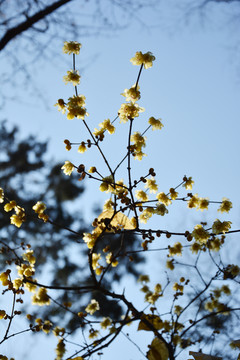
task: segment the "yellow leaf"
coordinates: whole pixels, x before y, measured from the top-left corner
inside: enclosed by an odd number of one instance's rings
[[[169,356],[168,350],[166,346],[163,341],[162,342],[159,338],[155,337],[150,346],[150,350],[147,353],[147,358],[150,360],[168,360]]]
[[[118,229],[132,230],[136,228],[131,224],[131,223],[130,219],[125,215],[121,212],[117,212],[114,216],[114,210],[105,210],[107,211],[103,211],[97,218],[99,225],[96,229],[100,228],[104,229],[106,225],[104,225],[102,226],[100,222],[102,220],[102,224],[106,224],[106,220],[105,223],[103,220],[108,219],[112,219],[109,224],[111,226],[109,227],[114,227]],[[109,232],[114,231],[112,230],[106,230]]]
[[[145,315],[141,318],[147,320],[154,326],[156,330],[159,330],[163,328],[163,323],[159,316],[150,314],[149,315]],[[139,330],[152,331],[143,321],[144,320],[141,320],[138,327],[138,332]]]
[[[205,354],[200,352],[194,352],[190,351],[189,354],[193,356],[195,360],[222,360],[222,357],[218,357],[210,355]]]

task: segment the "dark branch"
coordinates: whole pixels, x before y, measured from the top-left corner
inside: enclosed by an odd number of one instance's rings
[[[2,38],[1,37],[0,44],[0,51],[3,50],[6,45],[14,38],[30,28],[41,20],[45,18],[59,8],[68,3],[72,1],[73,0],[59,0],[52,4],[52,5],[48,6],[36,13],[32,16],[28,17],[25,21],[16,26],[12,28],[7,30]]]

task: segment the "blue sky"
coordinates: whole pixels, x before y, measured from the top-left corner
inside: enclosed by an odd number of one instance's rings
[[[143,169],[155,168],[159,185],[159,190],[167,192],[169,188],[177,185],[185,174],[193,177],[195,184],[193,192],[213,200],[221,200],[224,195],[233,201],[234,209],[229,219],[234,222],[233,229],[240,228],[240,195],[238,189],[240,181],[239,162],[239,134],[240,128],[239,119],[240,115],[239,100],[240,88],[239,71],[233,58],[238,56],[233,29],[225,23],[225,14],[212,5],[202,25],[195,15],[188,26],[184,26],[184,14],[172,6],[163,6],[163,13],[155,13],[149,10],[141,12],[141,19],[146,26],[142,26],[134,20],[128,28],[113,35],[65,40],[77,40],[83,44],[76,66],[80,65],[81,82],[78,93],[86,95],[86,106],[89,113],[88,125],[93,129],[106,118],[114,119],[124,99],[120,94],[135,83],[138,69],[128,61],[138,51],[151,51],[156,57],[153,68],[143,71],[140,82],[141,98],[139,105],[147,109],[135,122],[136,130],[144,130],[149,116],[161,117],[165,128],[159,132],[149,131],[146,135],[148,139],[146,151],[148,155],[142,163],[134,162],[136,176],[142,175]],[[32,133],[38,135],[41,140],[49,139],[49,155],[63,162],[67,159],[76,164],[85,163],[87,168],[96,164],[96,154],[88,152],[83,155],[78,153],[76,148],[67,153],[62,142],[66,138],[74,142],[85,140],[87,135],[80,120],[68,120],[52,106],[58,98],[69,98],[73,93],[73,87],[64,84],[62,77],[72,66],[71,57],[62,53],[62,43],[57,41],[52,43],[58,51],[58,56],[36,70],[35,79],[46,100],[45,104],[37,98],[27,96],[23,102],[8,103],[0,116],[19,126],[22,136]],[[185,230],[185,225],[204,219],[204,215],[187,211],[185,204],[177,204],[162,225],[173,231],[182,226],[179,231]],[[92,205],[102,203],[107,198],[97,190],[98,184],[87,182],[87,190],[79,210],[83,209],[87,220],[91,221]],[[126,145],[127,124],[119,124],[116,138],[109,138],[103,148],[111,152],[110,161],[114,163]],[[131,345],[122,345],[120,355],[117,348],[113,359],[141,359],[140,352],[138,357],[129,355],[135,346]],[[112,354],[110,349],[102,358],[106,360],[112,359]],[[209,217],[214,220],[217,212],[211,209]],[[151,271],[155,272],[157,265],[152,265]],[[126,346],[126,355],[122,352]],[[51,351],[46,347],[47,354]],[[120,173],[120,178],[125,176]]]

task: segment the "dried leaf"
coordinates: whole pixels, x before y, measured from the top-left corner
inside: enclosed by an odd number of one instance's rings
[[[195,360],[222,360],[222,357],[218,357],[210,355],[205,354],[200,352],[194,352],[190,351],[189,354],[193,356]]]
[[[147,353],[147,358],[150,360],[168,360],[169,356],[168,350],[166,346],[163,341],[156,337],[152,342],[150,346],[150,350]]]

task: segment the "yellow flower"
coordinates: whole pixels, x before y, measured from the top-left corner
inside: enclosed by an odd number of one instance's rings
[[[65,174],[70,176],[74,169],[74,165],[69,161],[65,161],[65,163],[61,168]]]
[[[46,210],[46,206],[43,202],[39,201],[32,207],[32,208],[37,214],[42,213]]]
[[[137,86],[137,90],[135,85],[133,85],[130,89],[126,89],[125,88],[124,93],[120,94],[123,95],[125,98],[126,96],[126,101],[132,101],[130,102],[134,103],[139,100],[141,96],[140,95],[139,86]]]
[[[175,270],[173,269],[175,268],[173,262],[175,260],[171,259],[173,260],[167,260],[166,265],[167,268],[171,270]]]
[[[109,199],[105,201],[103,208],[104,211],[109,210],[113,210],[113,204],[114,204],[112,200],[110,199]]]
[[[134,132],[133,136],[132,134],[130,139],[134,144],[135,145],[131,145],[131,151],[134,157],[138,159],[138,160],[142,160],[142,158],[145,154],[142,152],[142,148],[146,146],[146,137],[142,136],[140,132]]]
[[[0,188],[0,203],[3,203],[4,201],[4,192],[2,188]]]
[[[44,332],[47,334],[50,332],[51,328],[53,325],[49,320],[45,320],[42,326],[43,333]]]
[[[82,46],[82,44],[81,44],[76,41],[68,41],[70,42],[65,41],[64,44],[63,48],[63,52],[70,55],[70,54],[74,53],[74,54],[78,55]]]
[[[16,278],[18,279],[13,280],[13,285],[14,289],[18,290],[22,285],[23,284],[21,279],[20,278]]]
[[[75,118],[76,116],[79,120],[80,119],[84,120],[85,116],[87,116],[89,115],[86,110],[85,107],[85,99],[86,99],[84,95],[80,95],[76,96],[74,94],[74,96],[69,98],[68,100],[67,107],[68,112],[67,117],[68,120],[71,120]]]
[[[206,209],[207,211],[209,203],[209,202],[208,198],[199,198],[198,201],[198,209],[200,209],[202,211]]]
[[[23,254],[22,255],[23,259],[27,261],[31,264],[35,264],[36,260],[36,259],[33,254],[33,250],[27,250],[27,252]]]
[[[190,200],[188,200],[188,208],[192,208],[200,206],[199,205],[199,199],[198,194],[196,194],[192,196]]]
[[[91,233],[85,233],[83,234],[83,238],[84,242],[86,242],[89,249],[93,248],[98,237],[97,233],[92,232],[94,233],[89,234]]]
[[[74,85],[72,86],[76,86],[80,84],[80,76],[78,71],[76,70],[69,70],[71,71],[67,71],[67,75],[63,77],[65,84],[68,84],[70,82]]]
[[[212,230],[214,234],[225,233],[229,231],[231,227],[232,222],[230,221],[224,221],[222,222],[218,219],[216,219],[213,224],[212,226]]]
[[[58,111],[60,111],[64,114],[66,111],[66,105],[63,99],[58,99],[57,103],[53,106],[58,106]]]
[[[178,291],[182,293],[184,289],[184,286],[177,283],[174,283],[173,288],[173,290],[177,292]]]
[[[222,202],[218,210],[218,211],[222,213],[225,212],[229,212],[232,207],[232,202],[228,199],[225,197],[223,199],[222,197]]]
[[[61,328],[58,326],[56,326],[53,330],[53,334],[56,336],[63,336],[65,333],[65,328]]]
[[[156,197],[160,203],[162,203],[166,206],[170,205],[171,204],[171,200],[169,198],[164,192],[159,192],[161,193],[158,193]]]
[[[201,244],[205,244],[209,238],[210,236],[210,234],[204,229],[202,225],[199,224],[195,226],[193,232],[191,233],[192,237],[194,237],[196,241],[200,243]]]
[[[3,286],[7,286],[11,283],[10,282],[8,278],[10,271],[11,270],[7,271],[6,271],[0,274],[0,281],[1,281]]]
[[[172,248],[170,245],[169,247],[169,255],[172,256],[176,255],[181,256],[182,254],[182,244],[179,242],[175,243]]]
[[[197,254],[200,249],[201,251],[202,246],[198,243],[196,242],[192,244],[190,250],[191,248],[192,253],[196,253]]]
[[[108,192],[112,192],[114,190],[113,185],[114,180],[112,175],[105,177],[102,179],[102,182],[99,188],[101,190],[99,191],[105,192],[103,191]]]
[[[150,281],[150,279],[148,275],[140,275],[138,279],[138,282],[145,283],[151,282]]]
[[[143,211],[140,215],[139,218],[140,222],[145,223],[145,225],[150,218],[151,218],[154,213],[154,209],[149,207]]]
[[[64,341],[63,339],[60,339],[55,350],[57,355],[56,360],[61,360],[66,351]]]
[[[38,292],[32,296],[32,304],[35,305],[43,306],[44,305],[50,305],[50,299],[47,294],[47,290],[44,288],[40,288]]]
[[[100,266],[98,262],[99,259],[100,261],[101,256],[100,252],[99,254],[93,253],[92,256],[92,264],[93,270],[97,270],[95,269]]]
[[[181,315],[180,314],[183,308],[181,306],[177,305],[176,304],[174,311],[177,315]]]
[[[5,310],[0,310],[0,319],[3,319],[4,318],[6,314]]]
[[[152,67],[152,63],[155,59],[155,58],[150,51],[144,54],[141,52],[136,52],[135,56],[129,60],[131,61],[133,65],[141,65],[143,64],[145,69]]]
[[[4,205],[4,210],[7,212],[11,211],[13,209],[17,206],[16,201],[13,200],[8,203]]]
[[[115,132],[115,128],[111,123],[110,119],[107,119],[105,120],[101,123],[99,125],[101,129],[106,130],[110,133],[108,134],[113,134]]]
[[[104,317],[100,324],[102,329],[106,329],[108,327],[112,325],[112,321],[109,317],[105,317],[105,319]]]
[[[156,192],[158,189],[158,184],[157,186],[156,181],[152,176],[151,179],[147,179],[146,181],[145,188],[148,188],[150,191],[150,193],[156,193]]]
[[[90,303],[90,305],[89,303],[85,309],[86,312],[92,315],[98,310],[100,309],[99,304],[95,299],[92,299]]]
[[[228,285],[223,285],[221,288],[221,290],[224,294],[229,295],[231,295],[231,290],[230,290]]]
[[[176,192],[174,188],[170,188],[170,191],[169,189],[171,199],[174,200],[178,197],[178,192]]]
[[[118,265],[118,261],[117,260],[113,258],[113,253],[111,252],[107,255],[106,256],[106,261],[107,263],[112,265],[112,267],[116,267]]]
[[[161,204],[157,204],[155,210],[154,209],[155,214],[163,216],[168,213],[168,210],[164,204],[163,203]]]
[[[145,109],[141,107],[137,104],[135,103],[125,103],[123,104],[122,104],[118,112],[119,118],[120,118],[120,122],[122,122],[126,123],[129,119],[133,119],[139,116],[139,113],[144,111]]]
[[[148,123],[152,126],[152,130],[157,130],[157,129],[161,130],[162,129],[164,125],[161,123],[161,119],[155,119],[154,117],[150,117],[148,121]]]
[[[87,149],[85,143],[83,142],[79,145],[78,150],[79,153],[84,153]]]
[[[15,214],[11,216],[10,219],[11,224],[12,224],[18,227],[21,227],[23,220],[22,218]]]
[[[185,175],[183,179],[184,182],[183,187],[184,187],[188,190],[191,190],[194,183],[194,180],[193,182],[192,177],[187,178]]]
[[[90,167],[91,168],[87,171],[90,173],[95,173],[96,172],[96,168],[97,167],[94,166]]]
[[[99,333],[99,331],[98,330],[90,329],[89,332],[89,339],[93,339],[97,337],[98,337]]]
[[[17,266],[18,270],[18,274],[22,277],[24,276],[29,277],[31,277],[35,272],[34,268],[32,264],[23,264],[22,262],[21,266]]]
[[[148,201],[148,196],[145,191],[141,190],[136,190],[135,195],[135,197],[139,200],[144,201]]]

